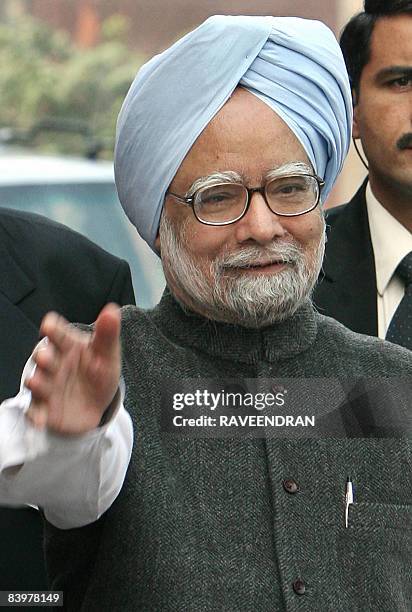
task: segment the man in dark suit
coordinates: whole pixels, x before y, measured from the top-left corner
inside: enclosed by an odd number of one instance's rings
[[[38,339],[38,329],[42,318],[49,309],[59,311],[70,320],[87,323],[93,322],[104,305],[110,301],[122,305],[135,303],[129,267],[127,263],[111,255],[79,234],[63,226],[38,215],[14,211],[0,207],[0,401],[17,394],[22,369]],[[11,509],[2,507],[0,511],[0,590],[15,590],[46,589],[46,583],[42,546],[42,529],[40,515],[34,508]]]
[[[354,331],[389,339],[412,349],[411,333],[404,330],[412,304],[412,277],[412,0],[365,0],[365,11],[352,18],[342,33],[341,45],[351,81],[354,109],[354,139],[360,139],[368,162],[369,176],[349,203],[331,210],[327,215],[328,237],[323,272],[325,276],[315,292],[315,302],[321,312],[337,319]]]

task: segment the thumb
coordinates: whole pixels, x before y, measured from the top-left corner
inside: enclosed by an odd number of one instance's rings
[[[92,349],[96,356],[108,358],[118,355],[120,346],[119,340],[121,320],[120,308],[115,303],[110,303],[105,306],[100,313],[95,323],[94,332],[91,343]]]

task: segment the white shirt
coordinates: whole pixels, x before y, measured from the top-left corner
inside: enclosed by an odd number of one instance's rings
[[[412,251],[412,234],[383,207],[374,195],[369,182],[366,191],[366,199],[372,245],[374,253],[376,270],[377,294],[378,336],[384,339],[391,320],[398,306],[404,295],[405,289],[404,283],[395,273],[399,264],[406,255]]]
[[[31,401],[31,393],[22,383],[34,373],[35,365],[30,358],[23,372],[20,391],[16,397],[5,401],[0,406],[0,504],[9,506],[34,505],[42,508],[48,521],[62,529],[79,527],[95,521],[111,506],[121,489],[130,459],[133,442],[133,430],[131,420],[122,403],[123,390],[121,385],[113,415],[107,424],[83,435],[73,436],[61,436],[48,431],[35,429],[24,415]]]

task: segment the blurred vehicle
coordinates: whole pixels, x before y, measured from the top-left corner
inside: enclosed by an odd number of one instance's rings
[[[34,153],[28,149],[20,150],[7,146],[0,149],[0,206],[38,213],[64,224],[83,234],[109,252],[128,261],[131,269],[137,305],[146,308],[151,307],[158,302],[165,283],[159,259],[139,236],[123,212],[115,188],[113,166],[112,162],[55,155],[49,156]]]

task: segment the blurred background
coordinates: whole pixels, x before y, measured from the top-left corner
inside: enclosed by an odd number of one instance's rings
[[[151,56],[160,51],[212,14],[241,14],[298,16],[322,20],[339,36],[340,30],[352,15],[362,9],[363,0],[205,0],[199,3],[192,0],[1,0],[0,7],[0,200],[1,206],[27,209],[44,214],[73,227],[115,254],[127,259],[131,265],[138,304],[146,307],[156,302],[164,285],[158,259],[136,234],[120,210],[113,182],[112,156],[116,118],[126,92],[139,66]],[[355,191],[366,171],[352,150],[343,172],[326,205],[331,206],[347,201]]]

